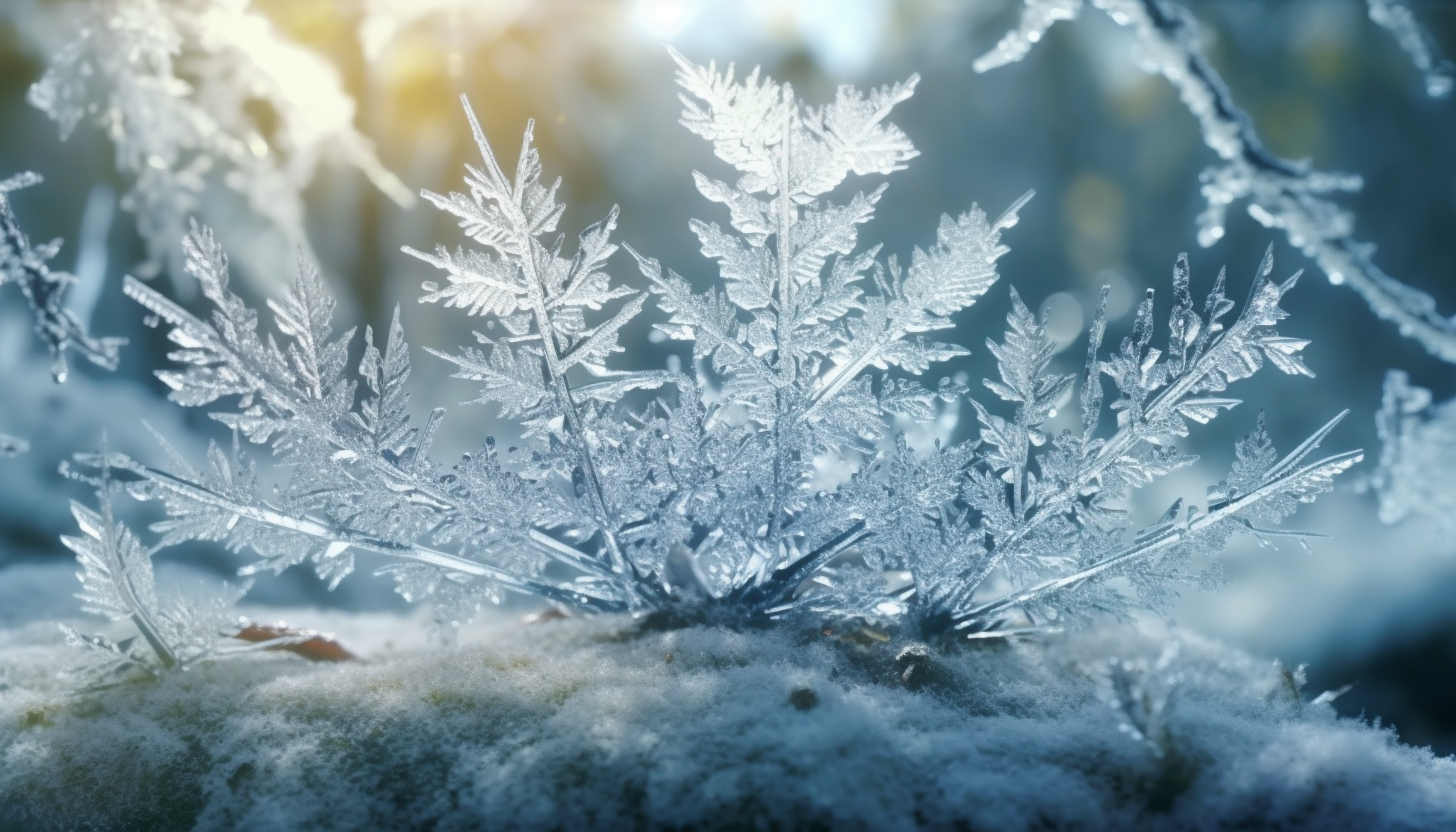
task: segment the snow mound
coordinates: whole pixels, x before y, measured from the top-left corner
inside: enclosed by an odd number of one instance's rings
[[[663,631],[622,619],[488,623],[452,650],[422,650],[414,623],[381,616],[330,614],[322,620],[367,661],[323,666],[280,655],[208,665],[160,679],[76,695],[55,672],[77,660],[51,626],[0,631],[0,829],[803,829],[994,829],[1456,828],[1456,763],[1396,743],[1391,732],[1336,718],[1328,705],[1306,703],[1280,668],[1184,634],[1112,633],[1041,644],[923,651],[817,633],[691,628]],[[1118,677],[1137,694],[1127,710],[1108,704]]]

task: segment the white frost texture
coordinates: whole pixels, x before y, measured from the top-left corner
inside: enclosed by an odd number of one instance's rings
[[[271,656],[216,664],[78,697],[55,672],[75,659],[51,626],[0,634],[0,829],[904,829],[1456,829],[1456,763],[1396,743],[1393,733],[1335,717],[1330,706],[1299,691],[1296,674],[1183,634],[1118,634],[1016,646],[1001,642],[933,655],[783,629],[744,632],[696,626],[663,633],[619,617],[523,625],[499,619],[466,633],[455,650],[427,654],[391,639],[420,630],[388,617],[336,615],[321,621],[369,660],[328,666]]]

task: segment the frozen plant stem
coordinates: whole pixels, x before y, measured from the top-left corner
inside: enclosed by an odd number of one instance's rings
[[[1198,123],[1205,142],[1225,163],[1205,171],[1201,177],[1208,206],[1200,217],[1199,243],[1209,247],[1223,236],[1226,208],[1234,202],[1247,199],[1249,215],[1266,227],[1284,229],[1291,244],[1313,259],[1333,284],[1346,284],[1362,297],[1373,312],[1440,359],[1456,364],[1456,319],[1440,315],[1431,296],[1388,275],[1373,260],[1374,246],[1354,237],[1355,216],[1326,198],[1329,193],[1356,191],[1363,185],[1359,176],[1313,170],[1306,162],[1291,162],[1271,154],[1260,139],[1249,116],[1237,106],[1227,86],[1202,51],[1197,24],[1189,11],[1171,0],[1089,0],[1119,24],[1132,30],[1144,67],[1167,78]],[[1038,17],[1040,28],[1022,29],[1023,47],[1014,31],[975,65],[980,72],[1020,59],[1051,23],[1075,17],[1083,0],[1054,0],[1059,15]],[[1406,5],[1398,0],[1370,0],[1371,17],[1386,27],[1403,12],[1406,25],[1396,30],[1404,46],[1418,27]],[[1026,17],[1034,16],[1049,0],[1027,0]],[[1445,64],[1416,61],[1428,73],[1439,71]]]

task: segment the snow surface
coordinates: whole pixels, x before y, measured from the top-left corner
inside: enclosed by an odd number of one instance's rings
[[[747,632],[695,626],[666,632],[616,617],[524,624],[503,617],[469,629],[452,649],[431,649],[418,620],[300,611],[289,623],[329,628],[367,661],[321,666],[283,655],[223,663],[75,696],[56,671],[80,658],[51,624],[0,630],[0,829],[387,829],[786,828],[1456,829],[1456,762],[1395,743],[1392,733],[1335,717],[1328,706],[1302,703],[1276,666],[1184,634],[1121,631],[1058,642],[934,651],[907,675],[895,644],[776,629]],[[1124,717],[1098,696],[1100,656],[1150,664],[1173,642],[1179,650],[1162,673],[1174,689],[1164,714],[1168,730],[1163,756],[1119,727]]]

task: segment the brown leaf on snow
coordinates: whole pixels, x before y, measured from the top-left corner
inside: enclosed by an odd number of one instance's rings
[[[310,661],[335,662],[357,660],[357,656],[331,637],[321,633],[291,628],[283,625],[271,625],[248,623],[232,637],[255,643],[287,638],[299,639],[266,648],[266,649],[292,652]]]

